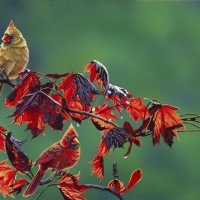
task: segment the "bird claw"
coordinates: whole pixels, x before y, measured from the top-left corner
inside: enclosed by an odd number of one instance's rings
[[[4,78],[0,78],[0,82],[3,83],[5,83],[13,87],[14,87],[19,84],[14,80],[9,79],[6,73],[6,72],[5,68],[0,68],[0,75],[4,76],[2,77]]]
[[[5,73],[5,68],[0,68],[0,72],[1,74]]]

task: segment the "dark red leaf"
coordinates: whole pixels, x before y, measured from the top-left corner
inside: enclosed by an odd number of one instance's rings
[[[130,132],[127,129],[119,127],[116,127],[112,129],[105,130],[104,133],[103,139],[108,149],[110,149],[114,144],[114,148],[118,147],[120,147],[118,148],[123,147],[124,143],[128,142],[127,141],[126,138],[130,136]]]
[[[127,107],[126,106],[130,103],[127,100],[128,97],[129,99],[132,95],[127,92],[128,91],[123,88],[120,88],[120,87],[109,84],[108,84],[104,93],[105,97],[107,100],[111,100],[116,107],[118,111],[119,111],[121,115],[122,113],[122,109]]]
[[[139,168],[138,170],[135,170],[131,175],[129,182],[127,186],[124,190],[120,191],[120,194],[123,194],[127,192],[133,187],[141,180],[142,176],[142,172]]]
[[[106,87],[109,82],[109,77],[106,67],[101,63],[95,60],[90,62],[86,65],[86,66],[84,70],[84,72],[90,72],[90,82],[93,82],[96,78],[97,84],[102,88],[100,89],[105,88],[106,88]]]
[[[30,129],[33,136],[34,137],[35,137],[44,132],[47,122],[53,129],[61,131],[63,126],[63,120],[67,120],[68,114],[63,110],[61,105],[43,92],[39,91],[25,96],[22,101],[17,105],[16,110],[12,116],[14,117],[14,123],[22,124],[23,123],[28,122],[27,130],[28,129]]]
[[[139,129],[133,130],[133,129],[129,122],[125,122],[124,124],[124,128],[127,129],[131,134],[132,132],[133,137],[128,138],[129,144],[130,142],[129,147],[126,154],[123,156],[126,157],[130,154],[132,147],[132,143],[133,143],[138,146],[141,146],[142,145],[142,141],[137,137],[136,138],[135,134],[140,132],[140,129],[142,130],[144,129],[139,128]]]
[[[11,132],[7,134],[6,139],[6,150],[8,157],[12,164],[20,173],[24,174],[26,172],[31,170],[32,163],[31,162],[28,157],[21,149],[21,145],[25,143],[25,141],[22,142],[15,138],[14,137],[11,133]]]
[[[132,147],[132,143],[133,142],[129,141],[129,146],[127,151],[125,155],[124,154],[124,158],[128,158],[126,157],[130,154]]]
[[[8,96],[5,101],[4,107],[5,106],[13,107],[15,106],[20,102],[25,95],[38,91],[40,87],[40,83],[39,79],[36,75],[36,74],[29,70],[28,73],[25,74],[19,85],[17,85],[14,89]]]
[[[93,99],[95,94],[99,94],[99,93],[94,86],[84,75],[80,74],[72,74],[68,76],[61,82],[61,83],[58,88],[59,90],[63,89],[64,91],[64,96],[69,104],[70,102],[75,100],[77,96],[79,97],[82,102],[83,103],[89,106]]]

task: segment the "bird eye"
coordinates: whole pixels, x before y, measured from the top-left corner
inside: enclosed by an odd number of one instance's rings
[[[11,37],[13,39],[17,36],[14,34],[12,34]]]

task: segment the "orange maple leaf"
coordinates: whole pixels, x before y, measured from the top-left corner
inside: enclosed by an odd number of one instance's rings
[[[14,198],[13,194],[12,193],[11,194],[12,190],[10,186],[15,182],[16,171],[15,169],[10,167],[11,166],[6,165],[6,160],[0,162],[0,192],[1,192],[3,197],[7,197],[5,196],[7,195],[13,198]]]
[[[92,110],[92,114],[94,114],[98,116],[100,116],[107,120],[111,120],[111,118],[118,120],[118,117],[113,114],[112,111],[116,110],[116,109],[107,105],[107,103],[105,103],[103,104],[98,107],[94,107]],[[101,120],[102,119],[94,118],[90,117],[92,118],[90,118],[96,128],[101,131],[106,129],[110,129],[116,127],[113,124],[109,123],[106,122]]]
[[[139,118],[143,120],[144,120],[149,117],[149,113],[147,108],[146,105],[143,104],[141,98],[139,97],[135,98],[131,98],[130,102],[126,107],[126,111],[129,112],[130,116],[137,122]]]
[[[72,175],[68,173],[66,173],[58,182],[58,186],[62,195],[66,197],[70,200],[87,200],[80,194],[86,191],[88,189],[85,186],[80,183],[79,184],[80,173],[76,175]]]
[[[165,142],[170,146],[172,145],[173,141],[173,136],[178,137],[177,131],[175,130],[176,128],[179,129],[184,130],[184,126],[179,115],[176,112],[179,108],[169,105],[165,104],[163,105],[159,102],[154,102],[153,100],[152,107],[150,107],[149,111],[152,116],[149,124],[147,128],[147,132],[152,131],[153,140],[153,144],[155,145],[160,142],[160,133],[164,139]]]
[[[75,100],[70,102],[68,106],[71,109],[79,111],[84,111],[89,112],[91,108],[90,107],[89,105],[85,105],[85,104],[81,102],[80,98],[77,96]],[[71,115],[73,119],[79,123],[81,123],[81,121],[85,118],[87,118],[87,116],[82,114],[76,113],[71,112]]]

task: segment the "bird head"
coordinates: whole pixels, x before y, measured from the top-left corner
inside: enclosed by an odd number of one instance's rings
[[[14,21],[11,21],[8,27],[5,32],[3,37],[2,38],[4,45],[11,45],[9,44],[13,45],[18,44],[24,40],[22,33],[16,28],[13,22]]]
[[[70,149],[74,149],[75,150],[79,148],[80,146],[80,145],[77,132],[75,130],[72,124],[71,124],[67,131],[66,132],[61,140],[60,144],[62,145],[60,146],[67,147],[69,146]]]

